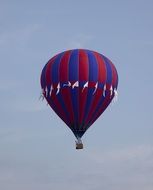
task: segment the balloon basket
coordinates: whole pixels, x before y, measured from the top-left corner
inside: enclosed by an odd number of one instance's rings
[[[83,149],[83,144],[82,143],[78,144],[76,142],[76,149]]]
[[[77,138],[76,145],[76,149],[83,149],[83,144],[80,138]]]

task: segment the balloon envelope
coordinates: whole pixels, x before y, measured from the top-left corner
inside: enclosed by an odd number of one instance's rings
[[[75,136],[81,138],[86,131],[96,120],[104,111],[108,106],[114,97],[117,89],[118,81],[118,76],[117,71],[115,67],[111,61],[105,56],[94,51],[82,49],[76,49],[72,50],[69,50],[58,54],[51,58],[44,67],[41,74],[41,86],[43,95],[51,107],[56,113],[67,125],[71,129]]]

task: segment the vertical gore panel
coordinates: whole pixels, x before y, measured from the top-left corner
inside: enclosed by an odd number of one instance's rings
[[[60,82],[65,82],[66,83],[69,79],[69,61],[71,53],[71,49],[70,51],[66,51],[61,59],[59,73]]]
[[[69,62],[69,80],[75,82],[73,81],[78,81],[79,79],[79,73],[78,75],[79,69],[79,57],[78,50],[72,50],[72,51]]]
[[[105,84],[106,80],[106,76],[107,78],[106,73],[107,75],[106,70],[106,66],[104,60],[102,59],[100,54],[96,52],[94,52],[94,54],[96,58],[98,65],[98,82],[104,84]]]
[[[111,84],[112,80],[112,71],[111,66],[108,60],[105,56],[102,55],[103,59],[105,62],[107,73],[107,78],[106,83]]]
[[[95,57],[93,52],[87,50],[89,67],[89,81],[91,82],[95,82],[95,85],[98,80],[98,66],[97,61]],[[93,97],[93,93],[95,89],[93,88],[88,88],[87,96],[86,101],[85,111],[83,120],[84,126],[83,128],[85,129],[86,127],[85,122],[89,112],[91,104],[92,104]]]
[[[87,81],[88,83],[89,75],[89,69],[88,60],[88,56],[85,50],[79,50],[79,81],[80,85],[79,90],[79,124],[81,128],[81,126],[83,121],[83,117],[85,113],[85,109],[87,94],[87,87],[83,89],[84,86]]]
[[[64,53],[60,53],[59,56],[58,54],[52,66],[52,82],[54,83],[58,83],[59,81],[59,67],[61,59]]]
[[[72,50],[72,51],[69,62],[69,82],[70,80],[71,84],[73,84],[77,81],[79,81],[79,51],[77,50]],[[78,87],[73,87],[75,88],[71,88],[71,98],[73,107],[74,123],[73,128],[77,131],[79,126],[78,119],[79,115],[78,111],[79,113],[79,91]]]
[[[89,81],[93,82],[97,82],[98,80],[98,67],[96,59],[93,53],[93,52],[86,50],[88,55],[89,65]]]
[[[88,56],[86,52],[87,51],[81,50],[79,50],[79,81],[82,82],[87,82],[88,81],[89,73],[88,60]]]
[[[49,61],[47,65],[46,72],[46,82],[48,86],[50,86],[52,81],[52,66],[54,63],[56,56],[54,57],[50,60]]]

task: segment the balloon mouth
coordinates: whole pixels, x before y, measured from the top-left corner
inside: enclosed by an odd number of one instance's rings
[[[80,140],[86,131],[85,130],[81,131],[82,130],[78,131],[80,130],[75,130],[71,129],[74,135],[77,139],[80,138]]]

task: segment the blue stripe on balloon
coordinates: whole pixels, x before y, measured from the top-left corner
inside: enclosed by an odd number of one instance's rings
[[[108,60],[105,56],[102,55],[102,57],[105,63],[107,72],[107,76],[106,83],[111,84],[112,80],[112,69],[110,64]]]
[[[69,61],[69,80],[72,81],[78,81],[79,79],[79,52],[76,48],[76,50],[72,50],[72,51]]]
[[[89,62],[88,60],[89,66],[89,81],[96,82],[98,81],[98,65],[96,59],[94,55],[91,51],[87,50],[86,51],[88,55],[88,58]]]
[[[44,67],[41,74],[41,85],[43,89],[46,87],[46,69],[48,62]]]
[[[51,75],[52,77],[52,82],[54,83],[58,83],[59,81],[59,67],[61,59],[64,53],[65,52],[61,53],[55,58],[53,65],[52,63]]]

